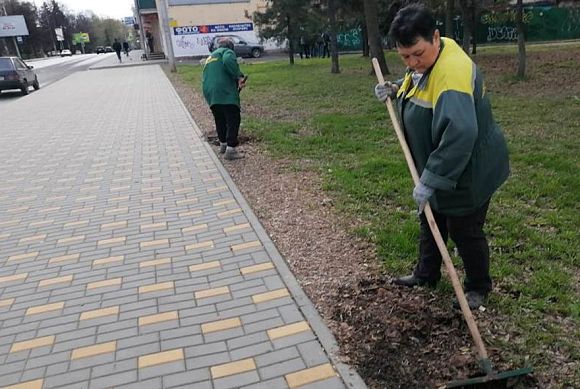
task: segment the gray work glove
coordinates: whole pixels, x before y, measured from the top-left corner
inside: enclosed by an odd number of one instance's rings
[[[387,80],[384,84],[377,84],[374,89],[375,95],[380,102],[385,102],[389,96],[392,99],[396,98],[396,95],[399,88],[397,84],[395,84]]]
[[[434,189],[419,182],[415,187],[413,191],[413,197],[418,205],[418,214],[423,213],[425,207],[429,200],[434,194]]]

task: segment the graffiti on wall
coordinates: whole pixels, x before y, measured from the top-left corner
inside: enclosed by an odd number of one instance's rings
[[[360,27],[356,27],[349,30],[337,33],[338,48],[342,51],[347,50],[360,50],[362,47],[362,30]]]

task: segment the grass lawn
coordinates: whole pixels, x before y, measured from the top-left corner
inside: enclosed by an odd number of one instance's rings
[[[543,355],[547,344],[558,350],[568,361],[580,359],[580,335],[577,328],[580,321],[580,288],[579,284],[580,222],[580,84],[572,69],[580,60],[580,44],[565,46],[529,48],[529,78],[519,82],[512,77],[515,48],[484,49],[474,58],[483,69],[491,92],[495,116],[505,131],[511,154],[512,175],[493,199],[488,218],[487,230],[492,250],[492,274],[496,285],[489,305],[512,319],[511,325],[521,336],[521,342],[496,341],[496,346],[511,351],[515,363],[523,364],[525,358],[540,371],[548,372],[554,360]],[[340,57],[341,75],[330,74],[330,63],[323,59],[300,60],[292,67],[285,61],[241,65],[250,76],[248,87],[243,93],[242,131],[259,139],[265,151],[275,158],[289,158],[301,160],[296,169],[316,169],[325,179],[325,187],[339,210],[363,220],[363,225],[351,231],[374,242],[379,257],[387,271],[393,274],[408,274],[416,261],[418,226],[414,203],[411,197],[412,182],[384,106],[376,101],[373,94],[374,76],[369,75],[370,62],[356,54]],[[182,77],[196,89],[200,89],[201,67],[183,65],[177,68]],[[402,63],[395,53],[389,52],[386,59],[396,79],[404,73]],[[438,289],[447,295],[452,287],[445,281]],[[570,384],[580,381],[580,373],[576,373]]]

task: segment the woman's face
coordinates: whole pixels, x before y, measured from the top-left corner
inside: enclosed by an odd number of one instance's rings
[[[440,34],[438,30],[435,30],[433,37],[433,42],[430,42],[421,37],[419,37],[417,42],[413,45],[408,47],[397,45],[398,52],[406,65],[411,69],[419,73],[423,73],[429,69],[436,61],[440,47]]]

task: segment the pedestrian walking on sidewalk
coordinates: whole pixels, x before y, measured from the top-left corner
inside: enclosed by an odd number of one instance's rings
[[[482,75],[473,61],[452,39],[441,37],[432,12],[423,6],[414,4],[400,9],[391,25],[390,34],[407,68],[404,78],[396,83],[376,84],[375,93],[380,102],[390,97],[396,101],[403,128],[411,153],[420,175],[420,181],[413,190],[413,197],[418,204],[420,217],[419,260],[412,275],[396,279],[395,283],[411,287],[418,285],[435,285],[441,277],[440,270],[442,259],[423,211],[427,201],[431,205],[436,222],[445,241],[448,236],[454,241],[464,264],[466,276],[465,281],[466,298],[471,309],[476,309],[483,304],[493,286],[489,271],[489,245],[483,229],[491,197],[509,175],[509,163],[507,145],[501,130],[493,118],[489,95],[486,91]]]
[[[120,63],[122,62],[121,55],[122,46],[120,42],[115,37],[112,47],[115,52]]]
[[[244,88],[246,78],[240,69],[235,55],[233,41],[228,38],[221,38],[218,43],[218,48],[206,59],[203,70],[202,82],[203,94],[213,114],[220,143],[220,153],[224,154],[225,159],[232,160],[240,157],[236,147],[238,146],[238,135],[241,118],[240,109],[240,91]]]
[[[126,56],[129,57],[129,43],[126,41],[124,41],[122,45],[123,46],[123,50]]]

